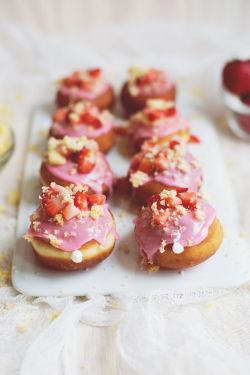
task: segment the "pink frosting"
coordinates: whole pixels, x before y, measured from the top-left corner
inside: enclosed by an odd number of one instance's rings
[[[92,100],[94,99],[103,93],[108,90],[109,86],[106,82],[101,82],[95,87],[94,91],[93,89],[87,90],[82,88],[74,87],[66,85],[62,85],[59,90],[63,95],[71,97],[73,101],[82,99],[87,100]]]
[[[39,238],[49,243],[49,235],[55,235],[61,242],[58,249],[71,252],[78,249],[90,240],[95,240],[104,247],[109,233],[111,232],[118,238],[115,230],[112,216],[107,205],[104,205],[104,214],[95,220],[90,217],[79,219],[75,217],[69,220],[65,220],[62,226],[53,222],[49,221],[49,218],[41,208],[37,209],[41,216],[41,222],[36,230],[33,229],[31,216],[31,225],[28,231],[28,235],[35,238]]]
[[[150,181],[156,181],[161,183],[167,186],[173,187],[188,188],[188,190],[194,192],[198,192],[200,188],[203,181],[203,175],[202,168],[193,166],[192,162],[196,161],[196,159],[191,153],[187,152],[183,158],[188,164],[190,169],[188,172],[183,172],[176,168],[169,168],[162,172],[158,173],[158,172],[153,175],[149,175],[144,181],[143,185]],[[130,168],[129,175],[136,171]]]
[[[110,131],[114,126],[113,122],[109,119],[102,119],[102,126],[99,128],[95,128],[86,124],[82,124],[76,125],[73,126],[66,123],[65,121],[61,123],[55,122],[52,124],[50,132],[51,136],[58,137],[63,138],[61,137],[67,136],[76,137],[85,136],[91,139],[92,138],[96,138],[103,134],[104,134]]]
[[[61,165],[53,166],[46,162],[46,166],[49,172],[54,176],[68,182],[77,184],[82,183],[90,187],[94,192],[98,193],[102,193],[102,185],[104,184],[108,187],[109,193],[112,193],[114,178],[112,171],[104,155],[100,151],[96,155],[96,164],[91,172],[86,174],[82,173],[71,174],[70,172],[73,168],[77,168],[77,164],[71,160],[67,160],[65,164]]]
[[[192,211],[188,210],[186,214],[178,217],[178,223],[176,224],[172,221],[168,223],[165,227],[161,226],[152,226],[151,223],[152,218],[151,211],[148,207],[141,211],[141,215],[135,220],[135,236],[141,256],[152,262],[154,255],[159,249],[163,240],[165,240],[167,244],[173,244],[174,242],[176,232],[180,232],[180,237],[177,242],[185,247],[190,245],[190,240],[193,246],[202,242],[207,237],[209,228],[215,217],[215,209],[206,201],[198,198],[198,207],[204,214],[204,220],[200,220],[196,219]]]
[[[190,127],[190,123],[178,113],[176,115],[168,117],[161,119],[156,122],[150,124],[145,124],[137,119],[136,118],[132,118],[130,126],[131,131],[133,140],[135,142],[139,140],[145,139],[158,138],[162,138],[166,136],[174,134],[181,130],[188,130]]]

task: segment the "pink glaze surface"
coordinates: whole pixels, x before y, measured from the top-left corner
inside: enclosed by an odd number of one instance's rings
[[[174,85],[174,83],[168,79],[164,82],[158,83],[157,81],[151,84],[136,86],[138,89],[138,95],[135,96],[144,96],[148,97],[161,96],[165,95],[166,91],[169,91]]]
[[[161,226],[152,226],[151,223],[152,218],[150,208],[145,208],[135,222],[135,235],[141,256],[151,261],[153,260],[154,255],[160,247],[163,239],[168,244],[173,244],[177,232],[181,232],[178,242],[185,247],[188,246],[189,241],[192,241],[192,245],[196,245],[202,242],[207,237],[209,228],[215,217],[215,210],[206,200],[198,199],[199,208],[204,212],[204,220],[200,221],[195,218],[193,212],[189,211],[184,216],[179,216],[177,225],[172,219],[165,227]]]
[[[108,90],[109,86],[106,82],[101,82],[93,91],[93,89],[88,90],[81,88],[75,87],[71,87],[67,85],[62,85],[59,89],[59,93],[60,91],[63,95],[68,96],[74,101],[82,99],[88,100],[92,100],[94,99]]]
[[[41,223],[35,232],[32,226],[32,216],[31,219],[31,225],[28,231],[28,235],[35,238],[39,238],[49,243],[49,235],[56,235],[57,238],[62,241],[57,249],[70,252],[78,249],[89,241],[92,240],[96,240],[100,244],[104,246],[106,242],[108,234],[111,232],[117,237],[116,231],[114,225],[112,216],[107,205],[104,205],[104,215],[95,220],[90,217],[79,219],[75,217],[69,220],[65,220],[62,226],[50,221],[49,218],[41,208],[38,209],[41,215]],[[68,236],[64,236],[66,232]]]
[[[55,122],[52,124],[50,132],[51,136],[53,136],[59,138],[64,138],[62,137],[67,136],[76,137],[85,136],[91,139],[94,139],[110,131],[114,126],[113,122],[111,120],[107,119],[103,120],[102,118],[102,126],[99,128],[95,128],[86,124],[82,124],[76,125],[73,126],[66,123],[65,121],[61,123]]]
[[[134,143],[135,142],[143,139],[158,138],[162,138],[166,136],[174,134],[181,130],[189,130],[191,124],[178,113],[176,115],[166,118],[161,119],[154,123],[145,124],[136,119],[132,119],[130,127]]]
[[[156,181],[161,183],[165,185],[165,186],[186,188],[190,191],[194,192],[198,192],[200,188],[203,181],[203,173],[202,168],[193,166],[192,163],[196,161],[196,159],[191,153],[187,152],[183,159],[188,163],[190,170],[187,172],[183,172],[176,168],[166,168],[165,172],[155,173],[152,175],[148,175],[147,179],[145,178],[143,185],[151,181]],[[134,172],[131,168],[129,171],[129,175]]]
[[[102,185],[104,184],[108,187],[109,193],[112,193],[113,188],[114,176],[110,167],[104,155],[100,151],[96,155],[96,164],[91,172],[86,174],[78,172],[74,174],[71,173],[72,169],[77,169],[77,164],[71,160],[67,160],[65,164],[61,165],[53,166],[45,162],[47,170],[54,176],[68,182],[77,184],[82,183],[90,187],[94,192],[98,193],[102,193]]]

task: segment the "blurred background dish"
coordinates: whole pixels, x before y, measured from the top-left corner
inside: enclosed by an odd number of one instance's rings
[[[15,139],[13,131],[10,125],[5,125],[7,124],[0,123],[0,171],[10,158],[12,154],[13,154],[15,141],[13,140]]]

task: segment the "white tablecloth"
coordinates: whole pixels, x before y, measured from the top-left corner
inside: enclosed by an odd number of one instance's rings
[[[11,288],[8,271],[13,247],[17,208],[6,202],[6,194],[19,189],[25,151],[27,147],[27,137],[32,109],[42,101],[41,92],[44,83],[83,65],[99,65],[114,73],[117,66],[124,68],[124,76],[128,66],[135,63],[144,65],[167,66],[173,75],[186,83],[191,95],[197,96],[218,127],[222,148],[239,206],[243,228],[249,231],[250,220],[249,203],[249,158],[250,146],[233,137],[221,119],[223,111],[219,93],[220,70],[224,61],[235,55],[244,55],[248,52],[248,38],[225,30],[193,27],[183,25],[169,26],[157,23],[141,26],[105,27],[78,35],[74,38],[35,32],[18,26],[0,26],[0,103],[6,103],[10,109],[10,119],[16,134],[16,150],[14,156],[0,175],[0,208],[6,210],[0,217],[1,256],[0,261],[0,321],[0,374],[81,374],[183,374],[188,375],[203,374],[248,375],[250,370],[250,321],[249,317],[250,293],[248,285],[232,291],[201,291],[192,295],[168,295],[166,299],[153,297],[147,300],[110,298],[95,296],[89,301],[71,298],[27,298],[18,294]],[[1,106],[2,115],[6,116],[7,107]]]

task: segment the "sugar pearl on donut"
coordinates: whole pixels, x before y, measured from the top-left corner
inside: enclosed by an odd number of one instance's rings
[[[82,251],[76,250],[72,252],[71,256],[71,260],[75,263],[81,263],[83,259],[83,254],[80,252]]]
[[[184,249],[183,245],[177,242],[175,242],[172,247],[172,249],[175,254],[179,254],[183,252],[184,250]]]

